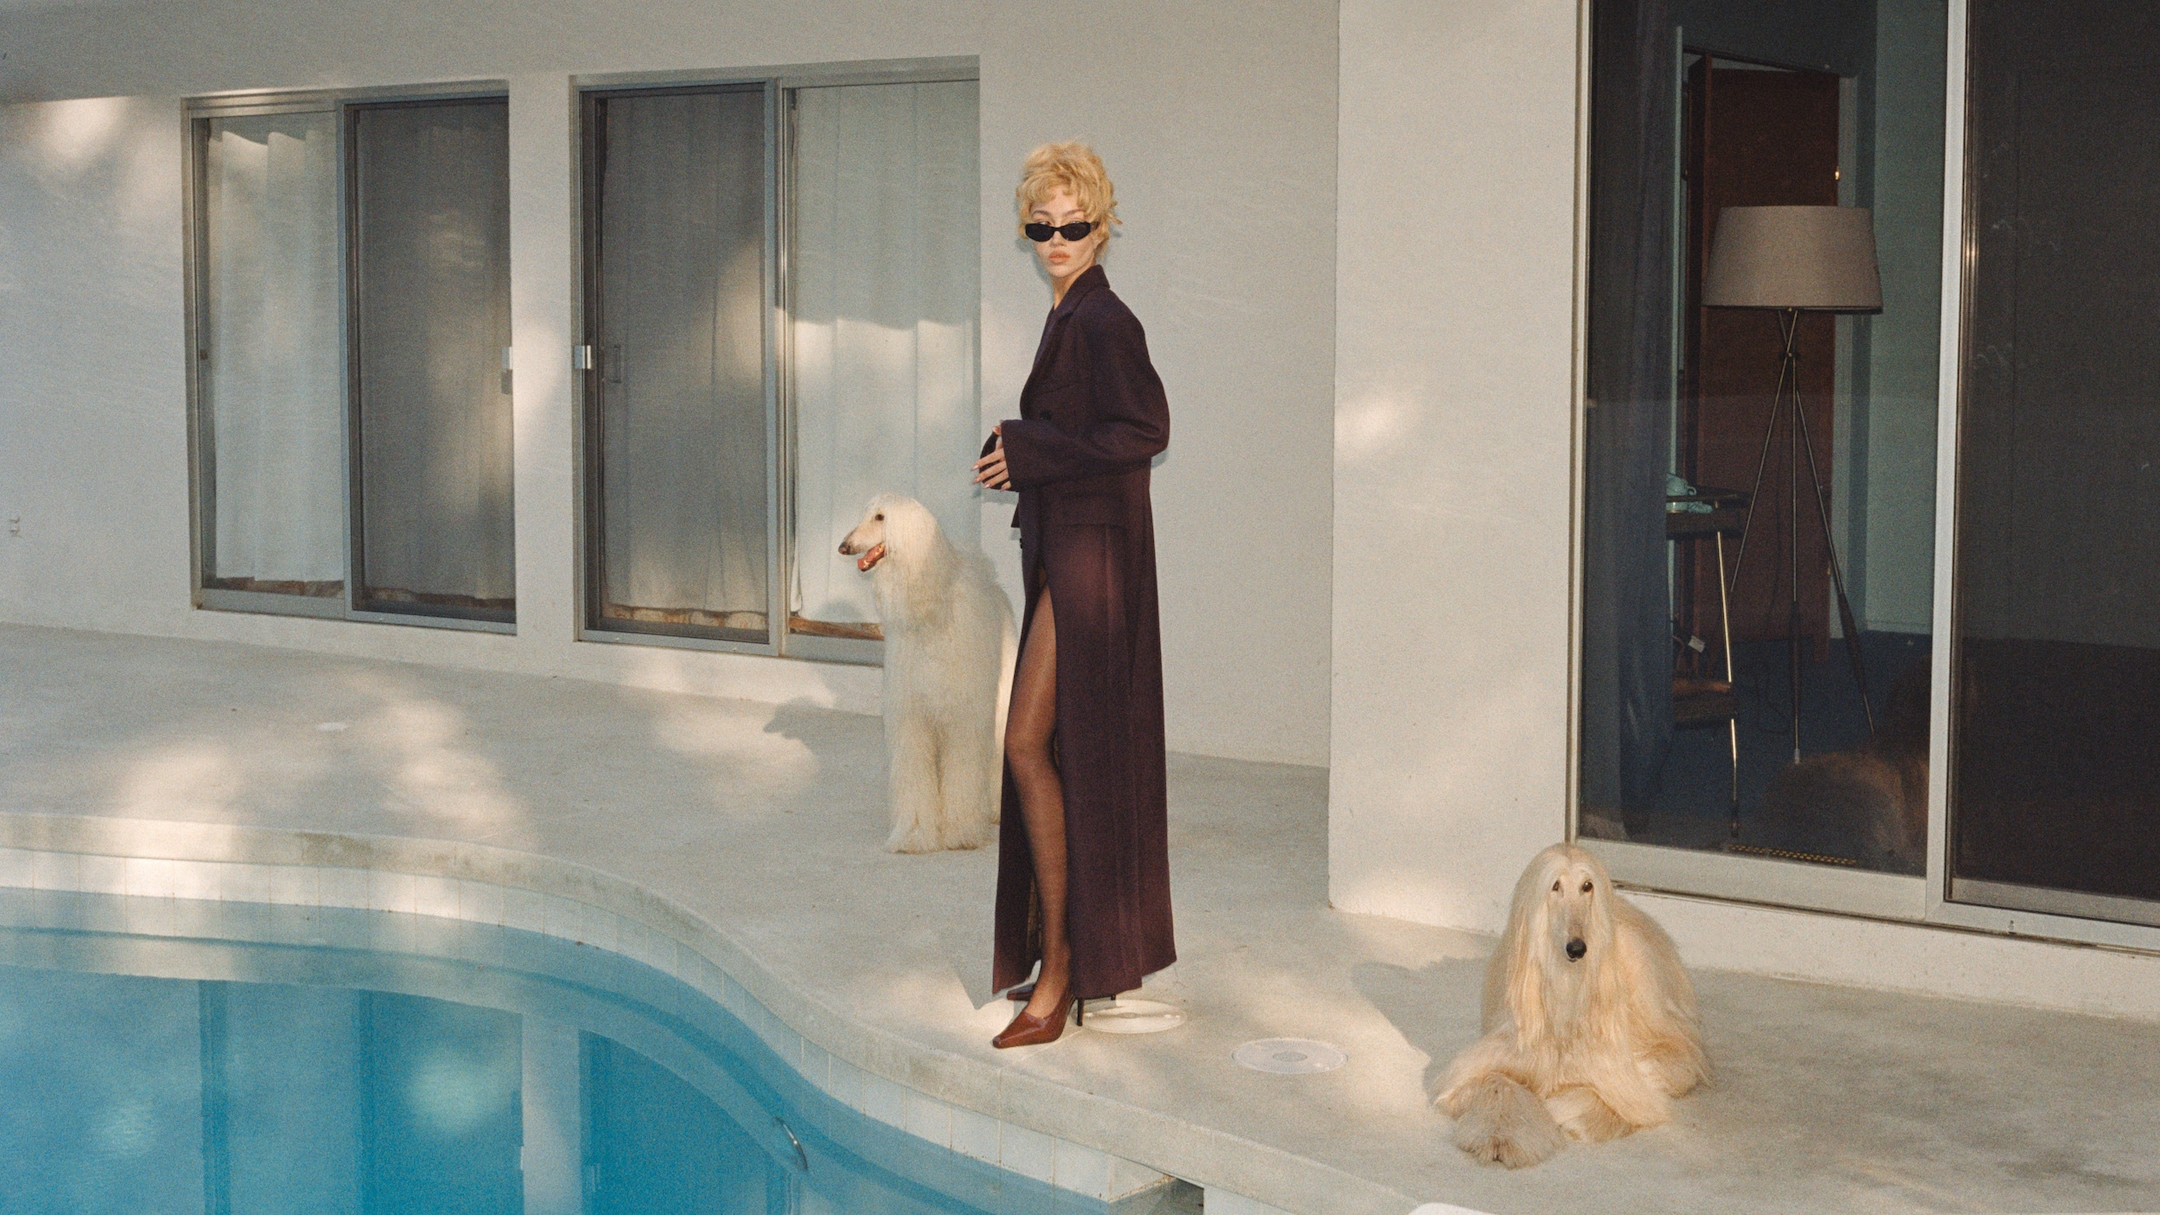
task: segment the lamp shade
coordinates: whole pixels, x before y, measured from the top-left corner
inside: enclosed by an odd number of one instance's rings
[[[1705,278],[1703,302],[1707,306],[1859,312],[1881,311],[1882,299],[1869,209],[1831,206],[1750,206],[1724,208],[1720,213]]]

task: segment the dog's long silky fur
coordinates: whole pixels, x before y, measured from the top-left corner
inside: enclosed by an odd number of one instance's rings
[[[1568,1139],[1598,1143],[1668,1121],[1671,1101],[1710,1079],[1693,990],[1669,937],[1648,916],[1615,893],[1605,866],[1582,848],[1560,843],[1537,854],[1517,883],[1505,931],[1486,971],[1483,1005],[1483,1036],[1452,1060],[1435,1101],[1455,1122],[1454,1142],[1478,1160],[1518,1167],[1534,1164],[1556,1153]],[[1571,939],[1584,943],[1583,956],[1571,961],[1566,950]]]
[[[995,838],[1003,771],[1003,733],[1018,640],[1010,602],[981,552],[959,550],[942,532],[933,513],[912,498],[886,493],[873,499],[840,551],[855,555],[883,545],[884,555],[869,571],[880,610],[884,642],[882,709],[887,746],[889,801],[892,825],[886,848],[897,853],[981,847]]]

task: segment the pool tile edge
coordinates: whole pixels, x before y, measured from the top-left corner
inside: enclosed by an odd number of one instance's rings
[[[1031,1093],[1020,1112],[1034,1123],[1046,1109],[1093,1132],[1132,1122],[1132,1110],[1045,1082],[979,1064],[854,1022],[793,989],[723,931],[657,892],[578,862],[487,845],[277,828],[0,811],[0,887],[150,897],[166,905],[164,929],[131,923],[127,931],[163,936],[186,935],[180,903],[222,901],[379,911],[373,946],[420,953],[424,919],[496,924],[606,949],[678,978],[734,1013],[774,1051],[837,1101],[918,1138],[1114,1205],[1170,1182],[1170,1173],[1007,1117],[1013,1082]],[[1275,1199],[1286,1210],[1400,1213],[1416,1203],[1390,1189],[1302,1158],[1156,1115],[1153,1126],[1131,1137],[1159,1147],[1166,1134],[1186,1143],[1192,1165],[1177,1174],[1217,1192],[1223,1178],[1235,1177],[1238,1192]],[[988,1111],[925,1091],[924,1082],[972,1093]],[[995,1124],[996,1157],[983,1155],[989,1140],[976,1118]],[[803,1065],[814,1050],[825,1058],[822,1080]],[[121,890],[91,889],[111,885],[115,859],[125,875]]]

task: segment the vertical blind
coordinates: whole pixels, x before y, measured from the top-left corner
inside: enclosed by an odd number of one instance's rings
[[[784,183],[773,181],[765,87],[659,91],[610,95],[595,105],[591,317],[601,374],[594,377],[594,621],[701,628],[756,641],[771,638],[770,607],[785,606],[804,623],[867,626],[877,619],[867,582],[835,549],[875,493],[904,492],[925,502],[957,544],[977,543],[979,503],[967,468],[979,442],[977,90],[972,81],[796,88]],[[510,620],[515,606],[509,305],[507,108],[499,98],[353,106],[344,125],[332,111],[204,119],[199,404],[204,456],[204,587],[339,597],[351,566],[357,608]],[[789,365],[773,367],[770,198],[790,199],[788,307],[777,338]],[[772,486],[786,472],[793,535],[780,536]],[[781,419],[792,424],[789,467],[778,464]],[[776,415],[769,385],[787,381],[789,412]],[[783,564],[793,572],[782,594],[771,577]]]
[[[323,112],[210,119],[203,152],[202,283],[200,402],[206,453],[205,585],[233,589],[335,597],[344,588],[344,493],[336,127],[334,114]]]
[[[599,623],[614,619],[718,629],[762,641],[768,628],[770,555],[768,406],[765,388],[765,100],[762,88],[609,97],[597,111],[599,166],[596,329],[602,375],[598,396],[600,465]]]
[[[977,87],[974,81],[804,88],[795,93],[791,342],[796,444],[794,580],[790,608],[809,620],[841,624],[878,619],[867,581],[836,548],[877,492],[904,492],[928,505],[956,545],[978,544],[979,505],[969,469],[981,439],[977,376],[979,248]]]
[[[1672,15],[1667,0],[1611,0],[1594,7],[1590,211],[1589,391],[1597,407],[1586,415],[1582,602],[1580,800],[1590,812],[1643,825],[1673,741],[1671,609],[1664,498],[1674,404],[1672,360],[1674,215],[1664,188],[1675,162]]]
[[[499,99],[359,108],[353,120],[355,282],[354,289],[362,576],[361,606],[393,610],[450,611],[506,620],[514,604],[511,399],[502,354],[510,342],[507,105]]]

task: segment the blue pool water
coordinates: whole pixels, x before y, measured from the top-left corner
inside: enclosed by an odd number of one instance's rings
[[[614,953],[513,930],[360,911],[185,903],[189,936],[136,931],[174,901],[0,890],[0,1215],[692,1215],[1056,1215],[1107,1210],[1104,1205],[929,1144],[846,1108],[808,1083],[728,1011],[682,982]]]

